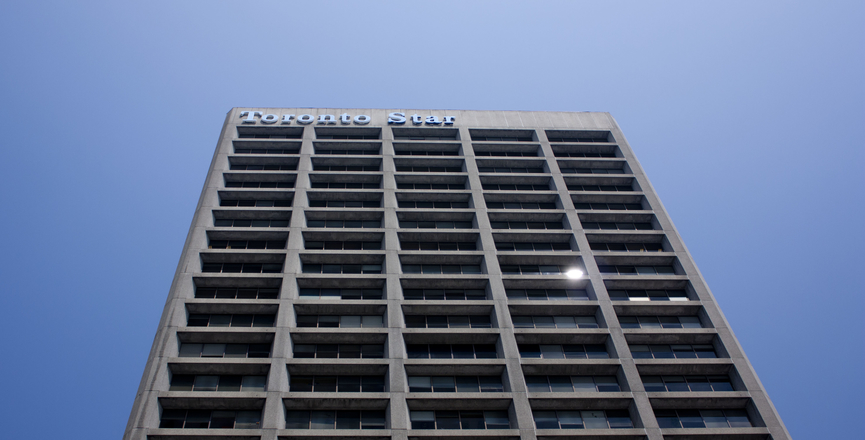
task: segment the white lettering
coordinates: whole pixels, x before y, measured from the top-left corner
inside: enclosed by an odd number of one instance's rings
[[[455,116],[444,116],[444,124],[447,125],[453,125],[455,121]]]
[[[255,122],[254,116],[261,116],[263,112],[257,111],[242,111],[240,115],[241,118],[248,115],[248,117],[241,122],[244,123],[249,123],[254,124]]]
[[[319,115],[318,124],[322,124],[327,125],[334,124],[336,123],[336,119],[334,115],[329,115],[325,114],[327,115]]]
[[[371,117],[367,115],[358,115],[354,117],[354,123],[358,124],[359,125],[365,125],[370,123],[371,119]]]
[[[294,119],[295,115],[293,114],[286,114],[285,116],[284,114],[281,123],[282,124],[290,124],[293,117]]]
[[[268,115],[263,115],[261,118],[261,122],[265,124],[272,124],[277,122],[278,120],[278,116],[274,114],[266,114]]]
[[[349,114],[345,113],[344,113],[340,115],[340,123],[344,125],[347,125],[351,123],[351,117]]]
[[[421,124],[423,120],[421,116],[416,114],[413,114],[411,117],[412,124],[416,125],[420,125]]]
[[[312,123],[315,119],[313,115],[307,114],[303,114],[298,117],[297,122],[301,124],[307,125]]]
[[[443,122],[440,120],[435,116],[430,116],[426,117],[426,124],[433,125],[439,125]]]
[[[406,117],[404,113],[398,112],[393,112],[388,115],[388,124],[404,124],[406,121]]]

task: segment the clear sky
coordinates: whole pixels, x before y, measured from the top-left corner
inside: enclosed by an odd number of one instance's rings
[[[865,80],[865,1],[585,2],[428,1],[424,2],[234,2],[212,1],[8,1],[0,15],[0,121],[3,169],[0,196],[2,337],[0,423],[8,439],[115,439],[122,435],[226,111],[235,106],[482,109],[488,110],[609,111],[618,120],[794,439],[856,438],[862,433],[865,351],[863,320],[863,261]]]

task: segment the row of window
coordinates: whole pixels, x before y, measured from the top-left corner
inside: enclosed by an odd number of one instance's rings
[[[590,248],[594,251],[614,251],[637,252],[664,252],[662,243],[590,243]]]
[[[530,222],[508,221],[491,221],[491,229],[534,229],[538,230],[551,229],[565,229],[561,221],[555,222]]]
[[[399,221],[399,228],[422,229],[472,229],[474,224],[470,221]]]
[[[564,174],[626,174],[622,168],[578,168],[560,167],[560,171]]]
[[[265,199],[253,200],[239,200],[221,199],[219,206],[224,207],[292,207],[293,199],[263,200]]]
[[[503,392],[504,388],[500,376],[408,376],[409,391],[413,393],[420,392],[467,392],[471,393],[484,392]]]
[[[400,246],[402,250],[441,251],[454,251],[458,250],[463,251],[473,251],[477,250],[476,242],[450,242],[446,241],[438,242],[414,242],[406,241],[404,242],[400,242]]]
[[[486,300],[486,290],[477,289],[403,289],[403,296],[405,300]]]
[[[662,328],[703,328],[699,318],[695,316],[621,316],[618,318],[622,328],[639,328],[643,329]]]
[[[195,291],[195,298],[220,299],[277,299],[279,294],[279,288],[214,288],[198,287]]]
[[[491,320],[489,315],[405,315],[405,323],[407,328],[492,328]]]
[[[245,376],[237,375],[204,375],[172,374],[169,391],[176,391],[217,392],[260,392],[265,391],[267,377],[262,375],[249,375]]]
[[[384,356],[384,348],[382,344],[294,344],[294,358],[347,358],[382,359]]]
[[[229,168],[230,170],[247,171],[254,170],[261,171],[259,170],[276,171],[297,171],[297,165],[296,163],[292,165],[265,165],[243,164],[231,164]]]
[[[608,265],[599,265],[598,267],[600,272],[604,274],[635,275],[633,274],[646,275],[671,275],[675,274],[675,269],[671,266],[630,266],[622,265],[618,266]]]
[[[396,166],[396,172],[434,172],[459,173],[463,172],[462,167],[442,167],[416,166]]]
[[[582,289],[506,289],[506,294],[509,300],[589,300],[588,292]]]
[[[210,240],[209,245],[209,249],[285,249],[286,240]]]
[[[506,411],[497,410],[493,411],[469,410],[456,411],[452,410],[418,411],[410,411],[411,429],[428,430],[426,429],[447,430],[452,430],[463,429],[467,430],[488,429],[510,429],[509,419]]]
[[[594,316],[512,316],[514,328],[558,328],[562,329],[567,328],[600,328]]]
[[[407,354],[409,359],[493,359],[497,358],[497,352],[494,344],[406,344]]]
[[[466,189],[464,183],[456,184],[439,184],[417,183],[397,183],[397,189],[408,190],[462,190]]]
[[[582,210],[642,210],[644,209],[642,205],[638,203],[574,203],[575,209]]]
[[[385,410],[324,410],[302,411],[292,410],[286,412],[286,429],[351,429],[356,430],[381,429],[385,429]]]
[[[570,244],[566,242],[496,242],[496,250],[499,251],[570,251],[571,249]]]
[[[486,207],[489,209],[558,209],[555,202],[542,202],[538,203],[528,202],[486,202]]]
[[[528,173],[537,174],[545,172],[542,167],[480,167],[479,165],[478,169],[479,173]]]
[[[312,250],[381,250],[381,241],[305,241],[305,249]]]
[[[239,182],[225,181],[225,188],[294,188],[295,182]]]
[[[382,264],[303,264],[302,271],[304,273],[319,274],[382,274]]]
[[[359,165],[350,166],[334,165],[322,165],[313,163],[313,171],[339,171],[362,172],[371,172],[380,171],[380,166],[378,165],[359,166]]]
[[[315,376],[291,375],[289,387],[291,392],[384,392],[385,388],[383,376],[357,376],[353,375],[329,376],[313,375]]]
[[[381,200],[350,201],[342,200],[311,200],[309,202],[309,207],[316,208],[377,208],[381,207]]]
[[[299,298],[305,299],[340,300],[381,300],[383,293],[381,289],[348,289],[332,288],[328,289],[312,288],[301,288],[299,291]]]
[[[627,410],[584,410],[582,411],[572,410],[544,411],[538,410],[534,410],[533,415],[534,421],[537,429],[622,429],[633,428],[633,423]]]
[[[556,376],[526,376],[525,381],[529,392],[619,392],[620,388],[617,380],[615,376]]]
[[[191,327],[273,327],[275,322],[275,315],[271,314],[189,314],[187,325]]]
[[[519,351],[522,358],[564,359],[608,359],[609,355],[604,344],[518,344]]]
[[[421,209],[425,208],[446,209],[464,209],[469,208],[469,202],[459,202],[453,201],[454,202],[443,201],[435,202],[413,201],[406,201],[402,200],[398,202],[398,207],[406,209]]]
[[[180,345],[179,356],[182,357],[228,358],[266,358],[270,356],[270,351],[271,347],[269,343],[263,344],[249,344],[193,343],[184,343]]]
[[[214,227],[275,227],[284,228],[289,226],[289,220],[266,220],[234,219],[214,219]]]
[[[259,429],[261,426],[261,411],[255,411],[198,410],[171,409],[163,409],[159,427],[164,428],[209,429]]]
[[[280,273],[284,264],[280,263],[202,263],[202,272],[209,273]]]
[[[540,185],[518,184],[488,184],[484,183],[482,186],[484,190],[514,191],[518,190],[521,191],[546,191],[550,190],[549,185]]]
[[[482,274],[480,265],[449,265],[427,264],[408,265],[404,264],[402,268],[403,273],[408,274]]]
[[[708,358],[717,358],[714,348],[711,344],[652,344],[650,345],[638,344],[629,346],[633,358],[638,359],[666,359],[675,358],[679,359]]]
[[[297,327],[302,328],[312,327],[323,328],[383,328],[383,317],[380,315],[344,315],[340,316],[330,315],[297,315]]]
[[[380,182],[368,183],[354,183],[350,182],[346,183],[340,182],[311,182],[311,188],[316,189],[379,189],[381,186]]]

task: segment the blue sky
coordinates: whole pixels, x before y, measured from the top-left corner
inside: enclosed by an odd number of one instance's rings
[[[865,2],[662,2],[246,2],[202,1],[96,2],[32,1],[7,3],[1,16],[0,123],[3,147],[0,230],[6,231],[0,262],[3,348],[0,420],[9,438],[115,439],[122,435],[225,113],[234,106],[482,109],[489,110],[610,111],[620,124],[794,438],[855,438],[864,408],[863,286],[854,277],[862,272],[863,164]]]

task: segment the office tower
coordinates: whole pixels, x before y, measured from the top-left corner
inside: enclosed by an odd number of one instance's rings
[[[789,439],[786,430],[614,119],[607,113],[343,109],[234,109],[228,113],[168,298],[125,434],[125,439],[465,439]]]

